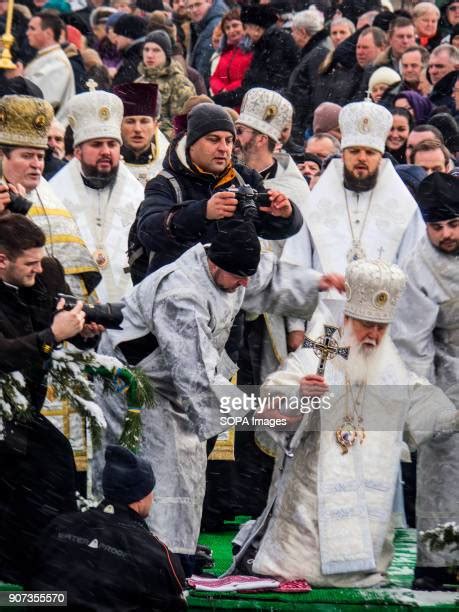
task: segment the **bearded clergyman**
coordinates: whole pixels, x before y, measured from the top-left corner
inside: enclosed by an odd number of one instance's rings
[[[339,123],[342,135],[342,159],[332,159],[311,193],[306,206],[306,223],[297,235],[286,243],[282,256],[288,262],[302,247],[305,267],[325,272],[332,271],[343,273],[348,262],[361,258],[373,259],[380,258],[403,267],[403,263],[425,231],[425,226],[415,201],[397,174],[390,160],[383,158],[386,140],[392,124],[392,117],[387,109],[371,102],[365,101],[346,105],[340,112]],[[337,293],[322,297],[337,299]]]
[[[311,341],[315,349],[302,348],[290,355],[282,367],[267,378],[262,388],[262,394],[269,399],[270,410],[292,412],[294,398],[304,407],[316,404],[316,408],[303,411],[301,422],[294,435],[278,431],[273,433],[285,452],[279,453],[267,507],[255,524],[246,523],[235,541],[240,547],[231,571],[273,576],[288,580],[303,579],[318,587],[371,587],[384,584],[386,572],[392,560],[394,527],[392,520],[392,509],[404,433],[411,445],[421,445],[439,432],[452,435],[457,427],[456,409],[442,391],[407,369],[391,340],[388,330],[399,297],[405,285],[405,277],[400,267],[380,261],[357,260],[349,265],[346,272],[346,294],[343,337],[339,341],[325,335],[320,342]],[[326,361],[324,375],[317,374],[318,354],[323,356],[331,353],[334,345],[337,352],[333,360]],[[333,324],[322,304],[322,326],[311,333],[323,332],[323,324]],[[288,399],[287,406],[279,407],[283,399]]]

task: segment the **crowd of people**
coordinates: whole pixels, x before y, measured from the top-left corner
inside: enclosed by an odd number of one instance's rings
[[[67,590],[69,604],[80,610],[186,610],[187,579],[201,572],[210,555],[197,544],[201,530],[217,530],[236,515],[252,515],[235,539],[230,573],[308,581],[317,587],[370,587],[386,585],[396,525],[417,528],[417,556],[413,589],[439,590],[457,582],[457,548],[433,549],[421,533],[458,521],[459,285],[459,0],[431,2],[376,0],[273,0],[261,3],[230,0],[23,0],[13,4],[11,61],[5,36],[0,74],[0,435],[0,580],[40,591]],[[141,432],[136,453],[119,443],[127,412],[123,394],[100,394],[98,401],[106,422],[101,448],[92,448],[87,421],[59,400],[48,383],[54,352],[69,342],[80,351],[96,351],[144,372],[155,389],[155,407],[141,412]],[[122,327],[110,330],[88,318],[88,306],[121,302]],[[259,411],[245,411],[248,427],[232,430],[248,397],[247,384],[257,391]],[[8,376],[24,382],[29,409],[16,412]],[[77,504],[77,491],[100,505],[82,513]],[[0,31],[9,25],[7,3],[0,0]],[[319,405],[318,410],[291,410],[292,400]],[[76,296],[76,305],[65,307],[61,294]]]

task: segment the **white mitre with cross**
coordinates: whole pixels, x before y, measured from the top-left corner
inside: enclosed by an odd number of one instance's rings
[[[74,145],[76,146],[86,141],[98,138],[112,138],[122,143],[121,130],[121,124],[123,117],[123,103],[119,97],[111,93],[101,90],[96,90],[97,83],[91,79],[86,84],[89,91],[73,96],[69,101],[66,107],[67,120],[73,131],[74,137]]]
[[[343,149],[350,147],[366,147],[374,149],[384,154],[385,148],[385,144],[391,128],[393,120],[391,113],[385,108],[372,102],[366,101],[361,102],[351,103],[343,107],[339,115],[339,124],[342,136],[341,143],[341,148]]]
[[[264,88],[257,87],[249,90],[245,95],[242,102],[239,118],[236,123],[245,125],[254,129],[268,136],[278,144],[283,129],[291,123],[293,115],[293,108],[290,102],[278,93]]]
[[[370,261],[363,259],[351,262],[347,267],[345,277],[346,300],[344,308],[344,314],[357,319],[378,323],[390,323],[393,319],[398,300],[405,287],[406,281],[405,274],[397,265],[388,263],[382,260]]]

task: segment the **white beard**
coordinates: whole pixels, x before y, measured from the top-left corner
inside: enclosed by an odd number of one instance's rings
[[[344,325],[344,332],[340,344],[342,346],[350,346],[350,351],[348,359],[336,358],[335,364],[337,368],[345,373],[350,383],[355,384],[365,383],[370,384],[380,384],[382,371],[387,362],[391,349],[391,344],[389,338],[389,330],[387,329],[378,346],[370,347],[362,346],[357,340],[353,331],[350,322]]]

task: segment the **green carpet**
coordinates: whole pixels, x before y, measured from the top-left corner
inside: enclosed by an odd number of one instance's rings
[[[422,607],[424,611],[444,609],[459,610],[459,598],[456,594],[436,592],[432,593],[411,591],[409,587],[412,580],[416,554],[415,530],[398,530],[396,534],[394,559],[389,572],[391,583],[391,587],[380,589],[314,589],[308,593],[290,595],[271,593],[259,593],[250,595],[230,593],[218,593],[190,592],[189,603],[191,611],[226,610],[280,612],[295,612],[310,610],[328,612],[356,612],[364,607],[368,611],[375,612],[389,607],[388,612],[396,612],[413,607]],[[231,541],[234,536],[233,530],[224,533],[214,534],[201,534],[200,543],[212,548],[215,561],[215,573],[221,575],[231,564]]]

